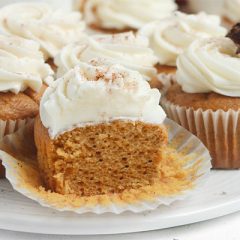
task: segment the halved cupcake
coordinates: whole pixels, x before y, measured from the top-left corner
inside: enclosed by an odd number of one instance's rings
[[[158,64],[156,67],[158,71],[159,75],[159,79],[164,85],[168,85],[173,82],[175,78],[176,68],[176,62],[178,55],[182,53],[194,40],[200,38],[213,37],[224,36],[227,31],[224,27],[220,26],[221,21],[219,16],[212,15],[208,15],[204,13],[200,13],[195,15],[190,15],[178,12],[176,12],[170,17],[154,22],[150,23],[146,25],[138,31],[138,36],[143,36],[149,38],[149,47],[153,50],[155,54],[158,59]]]
[[[39,45],[35,42],[30,40],[26,40],[18,37],[13,37],[0,35],[0,139],[6,135],[12,133],[32,119],[38,114],[38,101],[40,100],[41,94],[45,88],[44,82],[52,79],[53,72],[48,64],[44,63],[44,59],[42,54],[39,49]]]
[[[144,37],[139,36],[135,36],[131,31],[127,33],[116,34],[110,35],[96,35],[89,37],[87,41],[71,44],[65,47],[55,59],[55,64],[58,68],[57,73],[58,76],[61,76],[75,66],[81,62],[87,62],[94,58],[101,58],[113,64],[120,64],[131,70],[135,70],[141,73],[146,80],[150,81],[150,84],[153,86],[156,81],[157,73],[155,67],[154,67],[157,62],[157,58],[155,57],[153,52],[148,46],[148,39]]]
[[[159,105],[160,92],[156,89],[151,89],[149,85],[138,72],[129,70],[119,65],[104,65],[95,59],[89,64],[83,63],[71,70],[46,90],[42,99],[40,109],[40,115],[35,124],[35,140],[38,151],[38,159],[41,172],[47,187],[53,191],[63,194],[75,194],[79,196],[91,196],[105,194],[119,193],[125,190],[138,189],[144,186],[150,186],[159,181],[159,172],[162,153],[162,148],[166,147],[168,140],[168,133],[163,124],[165,113]]]
[[[149,22],[163,18],[170,15],[174,11],[177,9],[177,5],[175,4],[174,0],[166,0],[162,1],[156,0],[86,0],[83,7],[84,19],[91,29],[106,33],[114,33],[125,32],[131,30],[136,30],[140,28],[145,24]]]

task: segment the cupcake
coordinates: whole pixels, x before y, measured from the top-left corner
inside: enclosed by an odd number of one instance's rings
[[[53,73],[49,65],[44,63],[44,59],[42,54],[39,49],[39,46],[36,42],[15,37],[0,35],[0,110],[0,140],[6,135],[14,132],[19,128],[29,122],[29,120],[34,118],[38,113],[38,106],[37,102],[40,98],[40,92],[42,92],[44,88],[44,82],[50,80]]]
[[[226,27],[230,28],[235,24],[240,21],[240,1],[238,0],[225,0],[222,14],[223,18],[223,23]]]
[[[240,168],[240,133],[239,129],[240,123],[240,57],[237,53],[237,47],[231,39],[223,37],[218,38],[200,39],[193,42],[190,46],[184,53],[180,55],[177,61],[177,71],[176,75],[177,83],[170,87],[167,91],[162,103],[167,112],[168,116],[199,137],[208,148],[213,159],[213,168],[228,169]]]
[[[145,24],[154,20],[161,19],[169,15],[176,10],[177,6],[173,0],[86,0],[84,6],[83,12],[84,14],[84,18],[89,27],[95,30],[107,33],[112,33],[123,32],[131,30],[137,30]]]
[[[99,195],[105,195],[138,189],[145,186],[149,187],[158,181],[162,149],[167,146],[168,134],[163,124],[165,113],[159,105],[160,94],[157,89],[151,89],[149,85],[138,72],[130,70],[119,65],[103,65],[98,60],[94,60],[89,63],[82,63],[71,70],[47,89],[41,101],[40,114],[35,123],[35,140],[37,148],[39,166],[47,188],[61,194],[73,194],[83,197]]]
[[[5,34],[10,35],[18,36],[24,38],[34,40],[40,44],[45,60],[51,64],[52,60],[61,49],[66,45],[72,42],[78,41],[85,37],[84,28],[85,30],[85,25],[81,18],[81,14],[78,12],[74,12],[66,11],[62,9],[54,10],[47,4],[43,3],[33,3],[28,2],[24,3],[15,3],[4,7],[0,9],[0,31]]]
[[[150,23],[146,25],[138,31],[138,36],[146,36],[149,40],[149,45],[152,49],[158,59],[158,64],[156,67],[158,71],[159,77],[158,79],[165,85],[169,85],[170,83],[174,81],[176,70],[176,60],[179,54],[181,54],[195,39],[207,37],[213,37],[224,36],[226,33],[226,29],[220,26],[220,17],[212,15],[208,15],[204,13],[200,13],[195,15],[188,15],[180,12],[176,12],[170,17],[157,21]]]
[[[152,83],[154,83],[157,76],[155,66],[157,62],[157,58],[155,57],[153,52],[148,46],[148,39],[144,37],[140,36],[136,36],[132,32],[124,33],[109,35],[96,35],[89,37],[85,43],[74,43],[67,46],[57,55],[54,62],[58,69],[57,72],[58,78],[64,74],[72,68],[81,62],[87,62],[94,58],[101,58],[113,64],[120,64],[129,69],[138,71],[142,74],[144,78]]]

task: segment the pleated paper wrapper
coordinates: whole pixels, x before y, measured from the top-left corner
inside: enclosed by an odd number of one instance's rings
[[[196,191],[205,183],[211,168],[211,159],[209,153],[202,143],[193,135],[169,119],[166,119],[164,123],[169,130],[169,146],[165,149],[169,149],[165,157],[170,159],[171,156],[179,156],[179,160],[177,159],[176,165],[181,163],[182,168],[179,171],[181,181],[178,189],[174,192],[168,191],[168,186],[175,183],[175,175],[171,175],[171,165],[165,178],[165,182],[157,185],[135,190],[129,190],[120,194],[112,194],[87,197],[78,197],[70,195],[63,195],[46,190],[43,186],[37,163],[36,149],[33,140],[33,125],[31,124],[26,128],[20,130],[16,133],[5,137],[0,144],[0,156],[6,169],[6,176],[15,190],[29,198],[36,201],[43,206],[52,208],[61,211],[72,211],[80,214],[88,212],[99,214],[108,212],[118,214],[128,210],[136,213],[154,209],[161,205],[169,205],[178,200],[182,200]],[[158,189],[164,190],[166,194],[160,194]]]
[[[213,168],[220,169],[236,169],[240,168],[240,136],[240,115],[240,111],[230,110],[226,111],[220,110],[215,111],[209,110],[205,110],[199,109],[195,110],[191,108],[182,107],[172,103],[165,98],[163,98],[162,102],[161,102],[169,118],[170,118],[191,132],[199,138],[205,145],[209,150],[212,157],[212,164]]]

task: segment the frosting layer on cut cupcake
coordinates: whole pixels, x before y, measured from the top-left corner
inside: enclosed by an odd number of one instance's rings
[[[240,57],[237,53],[236,55],[237,47],[229,38],[220,37],[220,38],[201,39],[194,41],[184,53],[180,55],[177,61],[177,71],[176,75],[177,81],[182,87],[183,91],[190,93],[202,93],[213,92],[232,97],[240,97]]]
[[[51,67],[47,64],[45,64],[42,52],[39,50],[40,46],[35,41],[23,39],[18,37],[15,37],[0,35],[0,92],[5,92],[9,91],[17,94],[22,91],[23,91],[29,87],[30,88],[37,92],[40,90],[43,81],[48,81],[53,73]]]
[[[155,54],[158,58],[159,63],[163,65],[176,66],[176,60],[179,54],[181,53],[196,39],[204,37],[213,37],[224,36],[226,33],[226,29],[220,25],[221,22],[219,17],[214,15],[208,15],[204,13],[200,13],[195,15],[189,15],[177,12],[170,17],[157,21],[147,24],[143,28],[139,30],[138,35],[147,37],[149,40],[149,46],[154,50]]]
[[[63,49],[55,59],[55,63],[58,67],[58,76],[60,76],[75,66],[80,62],[87,62],[94,58],[105,58],[109,62],[113,64],[120,64],[130,69],[138,71],[148,80],[152,78],[156,75],[156,70],[154,66],[157,62],[157,58],[155,57],[153,52],[148,46],[148,39],[140,36],[136,37],[132,32],[127,32],[129,33],[125,33],[110,35],[97,35],[93,36],[87,40],[85,44],[81,42],[68,45]]]
[[[0,9],[0,32],[5,34],[16,35],[28,39],[36,40],[41,46],[41,50],[44,52],[45,58],[50,58],[55,56],[63,47],[69,43],[74,42],[84,37],[83,31],[85,27],[84,21],[81,21],[81,16],[80,12],[68,12],[61,9],[53,11],[48,4],[40,3],[16,3],[14,4],[8,5]]]
[[[225,1],[223,9],[223,15],[233,22],[234,23],[235,23],[239,21],[240,21],[240,0],[225,0]]]
[[[82,63],[71,70],[61,78],[54,82],[45,92],[41,101],[40,108],[40,114],[41,120],[44,126],[49,129],[49,133],[52,138],[65,131],[80,126],[88,124],[95,124],[112,121],[117,119],[138,121],[137,120],[155,124],[159,124],[163,122],[166,116],[159,104],[160,94],[157,89],[151,89],[149,85],[138,72],[129,70],[119,65],[102,65],[102,62],[93,59],[90,63]]]
[[[163,18],[167,16],[173,12],[177,7],[173,0],[88,0],[85,5],[84,12],[84,16],[87,23],[96,25],[102,28],[111,29],[120,29],[118,30],[129,28],[133,29],[137,29],[141,27],[145,24],[154,20]]]

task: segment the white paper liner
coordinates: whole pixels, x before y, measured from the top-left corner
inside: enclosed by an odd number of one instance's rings
[[[11,120],[0,120],[0,140],[5,136],[8,134],[11,134],[15,132],[19,129],[25,126],[33,121],[33,119],[31,118],[26,118],[28,119]],[[4,177],[4,170],[2,166],[1,165],[1,158],[0,161],[0,178]]]
[[[169,197],[161,196],[157,197],[153,200],[149,201],[143,201],[133,204],[118,204],[114,203],[107,205],[97,203],[97,205],[91,206],[83,206],[76,208],[72,208],[71,206],[67,206],[60,208],[48,202],[47,200],[39,198],[39,196],[28,189],[22,184],[21,172],[19,169],[19,165],[26,165],[31,170],[28,170],[30,176],[36,178],[36,185],[40,185],[35,187],[40,187],[41,181],[36,164],[36,157],[31,159],[31,157],[25,158],[26,154],[24,152],[26,149],[25,143],[18,138],[23,135],[21,132],[5,137],[3,142],[0,144],[0,148],[5,150],[6,152],[0,150],[0,156],[6,169],[6,176],[15,190],[21,193],[27,197],[36,201],[43,206],[50,207],[60,211],[72,211],[78,213],[83,213],[90,212],[98,214],[109,212],[117,214],[127,211],[135,212],[135,213],[154,209],[161,205],[168,205],[177,200],[182,200],[199,188],[205,181],[210,171],[211,165],[211,159],[209,153],[199,139],[169,119],[166,119],[164,124],[169,128],[169,138],[170,144],[173,144],[179,152],[185,149],[185,154],[190,157],[191,155],[191,160],[186,164],[186,168],[200,162],[194,185],[194,189],[188,190],[177,195]],[[21,152],[21,158],[18,153],[18,159],[14,158],[13,153],[12,155],[8,154],[14,147],[16,152],[17,151]],[[33,150],[34,146],[33,144],[28,144],[29,148],[29,151]],[[25,136],[29,134],[25,130]],[[197,154],[192,155],[193,152]]]
[[[163,87],[160,89],[159,90],[163,93],[165,92],[167,88],[168,88],[176,82],[176,74],[174,73],[159,73],[157,76],[158,81],[160,81],[161,82]]]
[[[176,105],[172,103],[165,98],[163,98],[161,103],[167,114],[167,116],[191,132],[199,138],[208,148],[213,159],[212,162],[213,168],[222,169],[233,169],[240,168],[240,138],[237,136],[240,136],[240,110],[236,111],[231,109],[227,111],[219,110],[215,111],[211,110],[205,110],[201,109],[195,110],[192,108],[188,108]]]

